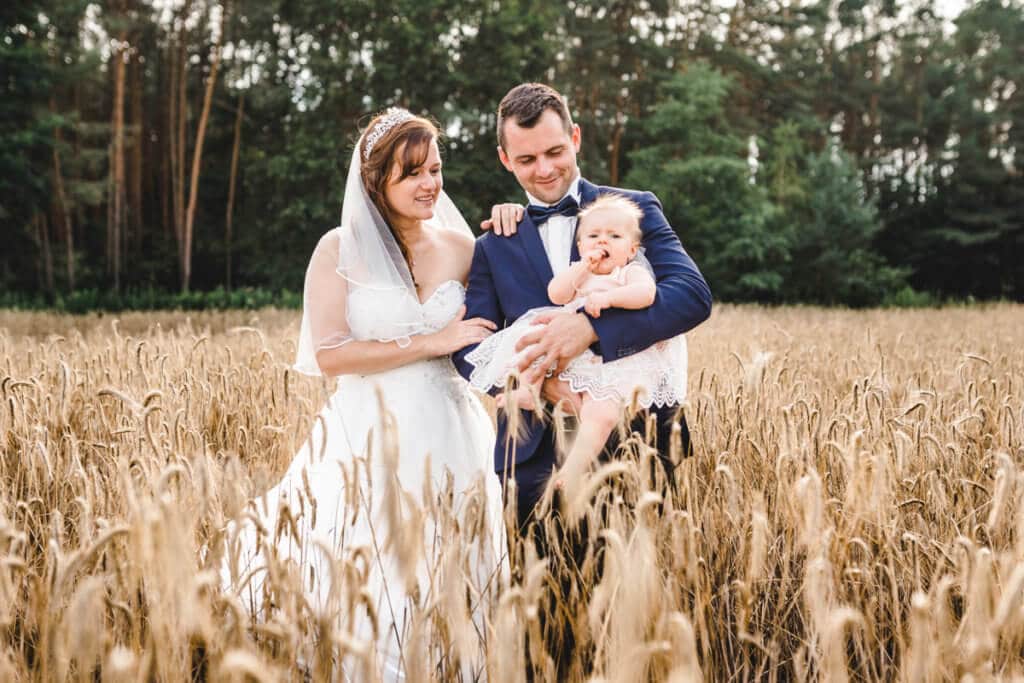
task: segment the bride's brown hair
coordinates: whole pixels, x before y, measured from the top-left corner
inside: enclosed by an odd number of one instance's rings
[[[383,112],[373,117],[360,141],[359,153],[361,158],[361,179],[370,199],[381,215],[391,231],[408,266],[414,285],[418,288],[413,271],[413,264],[409,248],[400,232],[394,228],[394,210],[386,201],[385,188],[389,182],[397,182],[409,176],[414,170],[425,162],[429,153],[431,142],[439,138],[439,131],[436,125],[428,119],[416,116],[395,125],[373,141],[369,155],[366,154],[366,146],[374,130],[389,113]],[[397,161],[400,171],[397,178],[390,177]]]

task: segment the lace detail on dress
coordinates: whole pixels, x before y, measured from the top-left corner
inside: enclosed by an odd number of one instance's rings
[[[465,300],[465,287],[458,280],[448,280],[437,287],[422,305],[424,324],[429,332],[439,331],[454,319]],[[427,360],[424,365],[425,374],[424,381],[436,388],[439,395],[457,404],[469,400],[470,396],[466,382],[458,373],[450,358],[446,356]]]
[[[458,280],[448,280],[437,287],[427,300],[421,304],[423,310],[424,324],[432,333],[441,330],[454,318],[465,299],[465,287]]]
[[[365,288],[357,289],[349,295],[347,316],[352,338],[362,340],[400,341],[416,334],[436,332],[449,323],[456,315],[465,298],[465,290],[460,281],[450,280],[441,284],[422,305],[409,291],[404,289],[376,290]],[[414,300],[420,314],[419,319],[414,321],[396,319],[391,312],[407,311],[410,298]]]
[[[625,402],[632,400],[635,391],[639,391],[638,402],[643,408],[660,407],[682,403],[686,395],[687,365],[687,350],[685,336],[680,336],[657,343],[638,353],[608,363],[588,350],[572,361],[559,376],[577,393],[585,392],[595,399],[615,399]],[[539,314],[560,308],[550,307],[530,310],[505,329],[487,338],[465,357],[473,367],[469,383],[478,390],[505,389],[507,378],[518,364],[523,352],[515,352],[515,346],[519,339],[533,328],[533,321]]]
[[[686,398],[687,354],[685,337],[681,335],[674,338],[660,342],[636,354],[607,363],[588,350],[572,361],[559,376],[575,393],[587,392],[592,398],[599,400],[613,399],[623,402],[631,401],[636,392],[638,405],[646,409],[681,404]]]
[[[547,311],[558,310],[558,307],[530,309],[516,320],[513,325],[487,338],[466,356],[466,361],[473,366],[469,380],[470,384],[479,391],[487,392],[493,388],[505,389],[508,375],[518,364],[522,352],[515,352],[516,342],[533,327],[533,320],[540,314]]]
[[[343,387],[352,382],[370,380],[378,384],[388,392],[406,392],[410,386],[429,386],[433,395],[457,404],[472,400],[468,385],[458,373],[449,356],[423,360],[386,371],[348,378],[341,377],[339,386]],[[448,280],[439,285],[426,301],[419,303],[421,314],[416,333],[433,333],[443,328],[454,319],[465,300],[465,289],[460,281]],[[376,296],[357,297],[361,301],[349,303],[350,324],[355,337],[362,339],[380,339],[379,333],[388,330],[388,296],[380,296],[379,291]]]

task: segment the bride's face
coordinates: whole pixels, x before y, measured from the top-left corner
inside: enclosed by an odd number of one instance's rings
[[[427,155],[422,164],[411,169],[408,175],[402,178],[402,168],[403,146],[396,148],[393,163],[385,189],[385,200],[392,213],[394,222],[407,224],[429,219],[433,217],[437,199],[443,187],[442,164],[436,140],[430,141]]]

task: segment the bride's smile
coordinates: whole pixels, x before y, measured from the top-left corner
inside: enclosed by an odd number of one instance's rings
[[[411,168],[402,166],[398,161],[393,165],[385,190],[385,198],[393,213],[392,218],[397,228],[405,230],[424,220],[428,220],[433,217],[437,199],[443,187],[443,179],[440,154],[436,141],[431,140],[427,147],[425,156],[420,164]],[[404,150],[399,150],[395,157],[400,160],[404,155]]]

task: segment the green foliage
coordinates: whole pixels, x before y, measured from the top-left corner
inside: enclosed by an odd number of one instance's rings
[[[858,306],[879,304],[889,292],[903,286],[906,270],[892,267],[873,249],[873,241],[881,228],[873,202],[868,197],[853,159],[831,145],[819,153],[808,152],[795,122],[784,122],[763,142],[765,162],[756,183],[747,160],[748,143],[725,117],[733,84],[731,79],[705,63],[696,63],[667,83],[659,103],[646,122],[647,132],[655,142],[634,153],[629,184],[654,190],[666,204],[666,213],[686,246],[694,254],[716,294],[728,300],[791,301]]]
[[[750,167],[745,159],[747,142],[731,129],[723,115],[732,83],[729,78],[704,63],[696,63],[666,83],[658,104],[645,123],[646,131],[655,142],[631,154],[632,168],[625,184],[654,191],[663,202],[667,218],[678,233],[684,245],[696,259],[716,296],[729,300],[777,300],[781,295],[784,267],[789,257],[786,235],[771,229],[776,211],[763,188],[752,182]]]
[[[60,295],[50,301],[43,295],[8,292],[0,294],[0,308],[7,308],[27,310],[54,310],[67,313],[78,314],[94,311],[155,310],[194,310],[260,309],[268,307],[301,309],[301,294],[287,289],[275,290],[245,287],[233,290],[229,292],[221,288],[209,291],[194,290],[186,293],[151,288],[125,291],[119,294],[111,290],[79,289],[67,295]]]
[[[887,294],[881,302],[882,307],[897,308],[919,308],[934,307],[940,305],[940,300],[934,294],[918,291],[909,286],[904,286],[903,288]]]
[[[1024,43],[1024,15],[1019,4],[987,0],[975,4],[958,19],[958,30],[954,37],[955,52],[964,60],[959,75],[959,86],[950,96],[951,124],[956,136],[956,153],[949,177],[940,183],[935,201],[939,208],[934,223],[926,228],[923,240],[936,259],[921,268],[927,276],[941,282],[945,274],[939,269],[956,267],[962,275],[941,288],[958,296],[973,294],[991,298],[1020,296],[1024,286],[1024,166],[1020,162],[1024,139],[1024,107],[1021,89],[1024,84],[1024,62],[1021,58],[1021,47]]]
[[[39,13],[46,9],[43,2],[4,3],[0,13],[0,142],[0,225],[4,226],[4,248],[10,253],[34,254],[35,232],[31,225],[40,205],[46,204],[50,190],[46,170],[55,128],[62,120],[46,111],[46,97],[55,75],[40,35],[45,32],[45,26],[40,23]],[[7,258],[0,260],[0,288],[18,286],[33,277],[32,259],[13,260]]]
[[[791,258],[786,279],[787,297],[793,301],[860,306],[878,304],[891,292],[903,287],[906,270],[889,266],[881,255],[875,252],[872,245],[881,228],[874,203],[868,198],[854,161],[839,149],[830,146],[821,152],[810,156],[799,189],[784,187],[788,195],[783,219],[792,227]]]
[[[111,211],[112,74],[109,39],[123,33],[130,44],[126,108],[127,213],[120,280],[140,306],[163,305],[136,293],[178,289],[178,242],[174,229],[174,189],[186,185],[219,11],[228,6],[224,55],[209,117],[195,216],[192,287],[212,293],[225,284],[230,252],[231,284],[261,291],[299,288],[310,251],[322,233],[336,224],[351,148],[371,114],[394,103],[434,117],[444,130],[445,187],[474,227],[496,202],[523,201],[522,192],[496,159],[495,106],[511,85],[528,80],[548,81],[564,93],[583,132],[582,172],[593,181],[653,190],[720,300],[868,305],[885,302],[974,297],[1024,299],[1024,89],[1024,0],[981,0],[969,4],[951,27],[931,0],[810,2],[708,0],[702,3],[499,0],[306,1],[194,0],[179,54],[180,3],[132,2],[122,6],[79,0],[21,0],[0,5],[0,289],[10,302],[52,285],[65,305],[105,307],[112,280]],[[173,174],[171,75],[182,57],[187,61],[184,183]],[[245,101],[230,247],[225,229],[237,106]],[[64,206],[58,206],[54,150],[61,166]]]

